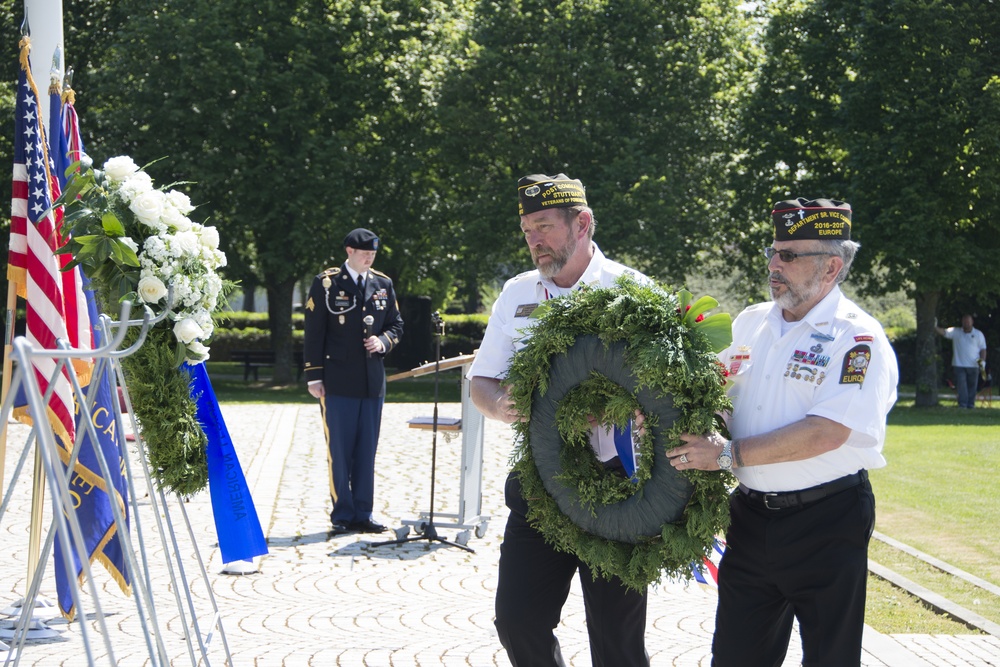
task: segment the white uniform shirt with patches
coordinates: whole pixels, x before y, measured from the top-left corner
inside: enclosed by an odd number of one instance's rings
[[[542,277],[537,269],[517,275],[506,282],[500,295],[494,303],[483,340],[466,377],[470,379],[476,376],[498,379],[506,377],[511,359],[516,351],[524,347],[536,320],[530,316],[536,307],[546,300],[567,294],[586,285],[609,287],[621,275],[631,275],[638,281],[650,281],[647,277],[621,264],[606,258],[595,243],[591,242],[594,254],[586,269],[578,281],[571,287],[563,288]],[[605,462],[616,455],[612,435],[601,429],[596,429],[592,442],[599,459]]]
[[[822,484],[858,471],[883,467],[887,464],[881,453],[885,437],[886,416],[897,398],[898,370],[895,354],[879,322],[845,297],[837,286],[798,323],[784,323],[780,307],[771,302],[748,307],[733,322],[733,344],[718,356],[729,371],[734,411],[729,426],[733,439],[763,434],[815,414],[851,428],[847,441],[836,449],[805,460],[744,467],[732,470],[742,484],[759,491],[774,492],[798,490]]]

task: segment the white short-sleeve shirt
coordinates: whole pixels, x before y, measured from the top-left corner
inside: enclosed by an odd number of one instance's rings
[[[765,433],[816,414],[849,427],[852,431],[846,442],[836,449],[805,460],[744,467],[732,470],[741,483],[755,490],[767,492],[791,491],[812,487],[864,469],[882,468],[886,463],[881,453],[885,437],[886,416],[897,398],[898,370],[895,355],[879,322],[845,297],[837,286],[798,323],[783,323],[781,308],[772,302],[752,306],[743,311],[733,323],[733,344],[718,356],[733,380],[729,392],[735,407],[729,426],[732,437],[739,438]]]
[[[986,343],[984,334],[976,328],[967,333],[960,327],[949,327],[944,335],[953,342],[952,366],[963,367],[977,367],[980,359],[980,351],[986,349]]]
[[[586,285],[611,286],[620,275],[632,275],[637,281],[649,281],[648,277],[619,263],[607,259],[595,243],[591,242],[594,253],[590,262],[579,280],[571,287],[563,288],[542,277],[538,270],[528,271],[508,280],[493,306],[483,340],[466,376],[470,379],[476,376],[500,379],[506,377],[509,365],[514,353],[525,345],[536,320],[530,316],[539,305],[546,300],[567,294]],[[599,429],[593,434],[592,443],[599,459],[603,461],[611,460],[616,454],[612,437]]]

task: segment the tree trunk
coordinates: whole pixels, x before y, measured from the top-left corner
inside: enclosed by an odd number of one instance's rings
[[[916,394],[915,407],[933,407],[938,405],[938,388],[939,384],[938,361],[938,343],[935,330],[935,321],[940,295],[940,291],[918,292],[915,298],[917,327],[916,348]]]
[[[277,284],[269,281],[267,289],[268,299],[268,310],[270,327],[271,347],[275,355],[275,363],[273,377],[273,383],[277,385],[291,384],[295,378],[292,327],[292,308],[295,279],[291,278]]]
[[[242,279],[243,298],[243,310],[247,312],[255,312],[255,293],[257,285],[257,282],[255,278],[252,274],[248,274]]]

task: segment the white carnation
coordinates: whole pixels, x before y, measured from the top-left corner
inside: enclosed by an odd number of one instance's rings
[[[200,338],[204,335],[201,329],[197,324],[193,318],[185,318],[176,322],[173,328],[173,333],[178,340],[186,345],[190,345],[194,341]]]
[[[126,178],[118,187],[119,193],[126,201],[130,202],[138,196],[154,190],[151,177],[145,172],[140,171],[133,174]]]
[[[167,289],[163,282],[158,278],[152,275],[148,275],[140,279],[138,286],[138,293],[140,298],[147,303],[156,303],[162,299],[167,293]]]
[[[186,215],[192,212],[195,208],[191,203],[189,197],[185,194],[176,190],[171,190],[165,194],[169,202],[179,210],[182,214]]]
[[[191,282],[188,276],[174,272],[170,285],[173,289],[174,304],[181,304],[188,300],[192,292],[191,286]]]
[[[121,181],[127,178],[131,174],[137,172],[139,168],[131,158],[127,156],[120,156],[111,158],[105,163],[103,168],[108,178],[113,181]]]
[[[138,195],[133,199],[129,207],[140,221],[148,226],[153,227],[160,226],[159,220],[163,210],[163,206],[165,198],[162,192],[152,190]]]
[[[167,246],[163,238],[159,236],[150,236],[145,241],[143,254],[151,259],[158,265],[163,264],[168,257],[168,251]]]

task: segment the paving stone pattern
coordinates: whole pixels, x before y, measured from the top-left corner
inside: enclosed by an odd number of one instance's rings
[[[169,497],[166,516],[177,530],[180,558],[198,616],[198,635],[206,639],[210,664],[225,664],[223,637],[214,626],[210,593],[214,594],[234,665],[385,667],[438,665],[482,667],[510,665],[497,639],[492,620],[497,561],[506,513],[501,492],[511,449],[510,427],[487,420],[484,455],[482,515],[489,517],[484,536],[467,541],[474,553],[426,539],[375,548],[371,542],[394,539],[394,534],[328,537],[330,501],[326,456],[318,405],[225,405],[223,411],[268,539],[270,554],[257,559],[258,573],[245,575],[223,574],[207,491],[183,501]],[[431,404],[386,404],[376,468],[376,518],[394,529],[429,509],[432,433],[406,427],[408,418],[433,414]],[[647,643],[653,666],[709,666],[716,594],[712,589],[680,582],[665,582],[650,591]],[[864,667],[969,666],[1000,665],[1000,640],[990,636],[881,635],[873,632],[866,636]],[[185,606],[183,620],[178,612],[162,540],[157,531],[147,486],[140,480],[136,483],[150,580],[163,644],[172,665],[196,665],[201,653],[188,648],[183,635],[193,622]],[[98,565],[94,570],[115,663],[109,663],[104,639],[97,631],[92,598],[86,590],[83,595],[94,664],[148,665],[149,651],[136,606]],[[22,597],[26,586],[31,467],[30,460],[0,530],[6,558],[0,564],[0,607]],[[57,639],[32,641],[24,650],[19,664],[43,666],[87,664],[79,624],[56,621],[51,626],[62,631]],[[458,513],[460,440],[438,432],[435,510],[439,515]],[[580,588],[575,584],[557,632],[567,661],[574,667],[591,666]],[[7,490],[27,433],[26,427],[11,424],[5,473]],[[440,537],[454,542],[460,532],[452,519],[439,516],[435,522]],[[50,558],[42,595],[55,599]],[[784,665],[798,665],[802,654],[794,639]],[[440,405],[440,416],[460,416],[459,404]],[[212,591],[207,588],[198,568],[198,554],[204,561]],[[138,547],[139,535],[132,530],[132,542]],[[52,514],[46,505],[46,528]],[[186,527],[189,522],[196,549]]]

